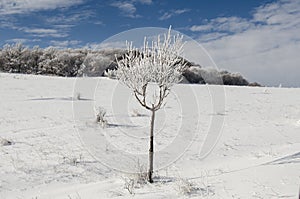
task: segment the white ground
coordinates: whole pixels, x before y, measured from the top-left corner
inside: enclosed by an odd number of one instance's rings
[[[269,198],[297,198],[299,193],[300,173],[300,88],[274,88],[224,87],[226,106],[222,112],[214,111],[210,92],[223,90],[222,86],[191,85],[180,85],[175,87],[164,109],[157,112],[155,149],[161,152],[156,155],[155,168],[160,168],[155,173],[155,184],[135,184],[133,196],[124,187],[126,180],[134,179],[134,175],[124,173],[117,170],[129,171],[138,165],[133,155],[141,154],[141,165],[147,163],[149,113],[140,108],[126,89],[118,85],[116,81],[103,78],[94,78],[85,84],[74,78],[64,78],[9,74],[0,73],[0,140],[0,198],[38,198],[70,198],[74,199],[97,198]],[[201,158],[200,151],[213,117],[225,118],[221,137],[213,151],[205,159]],[[94,113],[85,108],[100,105],[107,110],[107,119],[110,126],[104,129],[94,122]],[[3,139],[13,141],[12,145],[3,146]],[[77,99],[76,92],[80,94],[81,101]],[[185,188],[190,189],[190,193],[181,190]],[[97,88],[92,87],[99,80]],[[119,152],[126,151],[128,156]],[[180,160],[174,160],[181,154]],[[219,100],[224,100],[221,95]]]

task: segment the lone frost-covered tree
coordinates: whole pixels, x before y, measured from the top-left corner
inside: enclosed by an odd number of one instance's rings
[[[152,183],[154,151],[154,129],[155,113],[163,106],[172,86],[180,81],[182,77],[182,73],[185,68],[184,59],[180,56],[183,51],[183,36],[178,34],[173,36],[171,33],[171,26],[166,34],[164,34],[162,38],[159,34],[156,39],[149,44],[149,42],[145,36],[143,48],[134,48],[132,42],[126,42],[127,51],[121,59],[117,59],[118,68],[116,72],[117,79],[132,90],[133,93],[139,104],[151,112],[150,131],[149,162],[148,175],[148,181]],[[154,88],[151,93],[149,87]]]

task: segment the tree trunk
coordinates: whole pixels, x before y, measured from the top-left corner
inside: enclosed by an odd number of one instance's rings
[[[148,177],[148,181],[151,183],[153,183],[152,175],[153,173],[153,167],[154,151],[154,126],[155,114],[155,110],[151,110],[152,114],[151,119],[150,136],[150,140],[149,157],[149,166]]]

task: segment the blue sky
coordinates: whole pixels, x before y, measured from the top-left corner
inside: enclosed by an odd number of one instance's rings
[[[250,18],[252,13],[255,8],[269,1],[255,0],[248,1],[234,0],[208,0],[204,1],[194,0],[185,1],[181,0],[164,1],[158,0],[68,0],[61,1],[57,0],[32,0],[28,1],[18,0],[0,0],[1,26],[1,44],[19,40],[29,45],[39,45],[43,47],[60,43],[60,45],[65,44],[71,46],[80,46],[89,43],[100,42],[113,35],[126,30],[139,27],[163,27],[168,28],[171,24],[173,28],[191,36],[198,36],[192,31],[188,29],[194,25],[204,24],[208,20],[219,17],[239,16],[240,17]]]
[[[38,45],[42,47],[53,46],[62,47],[85,47],[94,46],[106,39],[116,34],[133,28],[146,27],[161,27],[168,28],[171,24],[174,29],[191,37],[202,44],[215,61],[219,68],[241,73],[251,81],[257,81],[267,85],[275,86],[281,84],[285,86],[300,86],[299,78],[300,74],[299,58],[300,46],[300,0],[253,0],[249,1],[237,0],[168,0],[73,0],[0,0],[0,46],[8,43],[21,42],[28,46]]]

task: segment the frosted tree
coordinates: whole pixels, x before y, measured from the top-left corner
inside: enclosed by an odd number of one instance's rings
[[[24,45],[20,43],[17,43],[13,45],[6,44],[3,49],[2,51],[3,61],[4,62],[3,65],[4,70],[12,72],[24,72],[25,63],[25,59],[24,55],[26,55],[28,50]]]
[[[87,54],[86,58],[85,58],[81,68],[82,72],[83,73],[89,76],[102,76],[107,67],[108,68],[112,61],[107,57],[100,53],[89,53],[91,54]]]
[[[55,74],[57,63],[57,52],[58,50],[50,46],[50,47],[45,48],[38,64],[38,74]]]
[[[145,38],[143,48],[134,48],[132,43],[126,42],[127,47],[127,51],[121,59],[117,59],[118,69],[116,73],[117,79],[131,89],[139,104],[151,112],[150,131],[149,162],[148,180],[151,184],[153,181],[152,177],[153,171],[154,147],[154,128],[155,114],[163,105],[166,98],[170,92],[172,86],[180,81],[182,76],[182,72],[185,68],[184,60],[180,56],[183,50],[183,36],[178,34],[171,36],[171,27],[168,32],[164,34],[162,40],[160,35],[149,45],[147,38]],[[148,91],[150,84],[154,91],[152,97]]]

